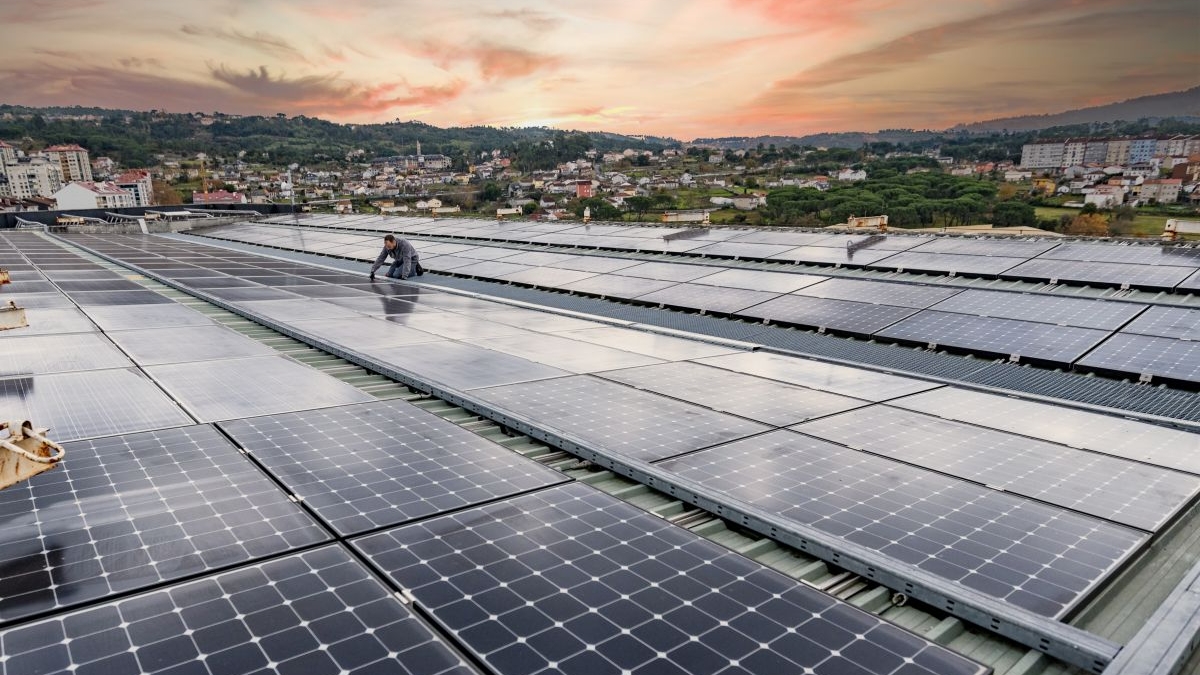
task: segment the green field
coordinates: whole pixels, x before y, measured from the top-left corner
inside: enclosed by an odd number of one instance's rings
[[[1160,215],[1138,214],[1134,218],[1130,231],[1127,236],[1144,237],[1151,237],[1156,238],[1161,235],[1168,217]],[[1079,209],[1056,207],[1036,207],[1036,214],[1039,219],[1057,219],[1063,215],[1075,216],[1081,213]]]

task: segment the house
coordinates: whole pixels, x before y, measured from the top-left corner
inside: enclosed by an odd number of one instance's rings
[[[1085,196],[1084,201],[1085,204],[1093,204],[1098,208],[1114,208],[1123,204],[1128,193],[1128,188],[1120,185],[1112,185],[1106,184],[1093,187]]]
[[[114,183],[73,182],[64,186],[52,195],[57,203],[60,210],[115,209],[131,207],[135,206],[133,194],[121,188]]]
[[[248,202],[246,196],[239,192],[229,192],[225,190],[218,190],[209,192],[193,192],[192,199],[192,204],[203,205],[215,205],[244,204]]]
[[[1055,190],[1057,185],[1055,180],[1051,178],[1041,178],[1033,178],[1033,192],[1042,192],[1048,194],[1052,194]]]
[[[1140,201],[1145,202],[1153,201],[1160,204],[1178,203],[1183,180],[1175,178],[1153,179],[1144,181],[1140,190]]]
[[[847,168],[838,172],[837,176],[837,180],[842,181],[861,181],[867,179],[867,172],[861,169],[857,170]]]
[[[112,181],[135,196],[135,206],[144,207],[154,205],[153,186],[150,172],[146,170],[133,170],[122,173]]]
[[[594,187],[592,181],[588,180],[577,180],[575,183],[575,193],[577,198],[584,199],[592,197],[594,194]]]
[[[1032,177],[1032,172],[1028,171],[1014,170],[1009,170],[1004,173],[1004,180],[1007,182],[1019,182],[1031,179]]]
[[[756,209],[761,203],[761,198],[756,195],[741,195],[733,197],[732,202],[735,209],[747,211]]]

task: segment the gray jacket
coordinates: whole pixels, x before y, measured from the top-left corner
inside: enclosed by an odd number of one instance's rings
[[[374,274],[380,267],[384,265],[390,255],[396,262],[407,263],[406,267],[410,266],[412,261],[418,259],[418,254],[414,247],[406,240],[397,238],[395,247],[390,250],[385,246],[382,249],[371,269],[371,274]]]

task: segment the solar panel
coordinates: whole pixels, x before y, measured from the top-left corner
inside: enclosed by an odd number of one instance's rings
[[[7,570],[0,598],[0,620],[7,621],[259,558],[328,539],[322,530],[216,431],[203,425],[64,444],[68,458],[58,469],[0,492],[0,567]]]
[[[504,281],[553,288],[580,281],[593,277],[596,273],[544,267],[525,270],[499,277]]]
[[[0,643],[7,660],[0,663],[0,674],[70,672],[86,675],[110,673],[216,673],[238,675],[267,672],[331,675],[387,672],[416,675],[467,675],[476,672],[467,666],[370,573],[339,546],[326,546],[21,626],[0,634]]]
[[[937,388],[938,384],[857,368],[826,363],[805,359],[758,352],[743,352],[735,354],[700,359],[699,362],[725,369],[870,401],[877,402]]]
[[[661,361],[644,355],[605,346],[575,340],[569,336],[564,336],[535,333],[473,340],[467,341],[482,347],[516,356],[574,373],[584,373],[654,364]]]
[[[0,377],[9,377],[19,375],[47,374],[64,372],[128,367],[134,365],[105,338],[94,332],[73,334],[58,334],[12,338],[4,341],[0,354]]]
[[[362,297],[366,294],[365,290],[337,281],[327,281],[322,283],[314,283],[314,285],[289,287],[287,291],[307,298],[320,299],[327,299],[353,297]]]
[[[690,362],[678,362],[598,373],[601,377],[649,391],[775,426],[786,426],[867,405],[864,401]]]
[[[220,426],[336,532],[347,536],[509,496],[563,482],[565,476],[406,402],[378,402],[307,412],[224,422]]]
[[[589,376],[572,376],[560,378],[478,390],[472,394],[499,408],[532,418],[584,445],[642,460],[653,461],[766,431],[769,427]]]
[[[155,305],[117,305],[86,307],[85,311],[90,318],[105,331],[112,331],[149,328],[164,328],[180,326],[212,326],[216,323],[197,310],[179,304]]]
[[[1107,455],[1093,453],[899,409],[878,406],[832,416],[793,427],[797,431],[932,470],[984,484],[990,488],[1018,494],[1152,532],[1157,530],[1200,490],[1200,478]]]
[[[243,308],[281,322],[287,323],[309,319],[356,318],[362,315],[339,305],[318,300],[306,299],[294,299],[292,300],[276,300],[244,301],[237,303]]]
[[[311,409],[376,400],[371,396],[352,386],[312,368],[282,356],[267,356],[254,358],[224,359],[153,366],[144,368],[155,380],[198,419],[205,422]]]
[[[880,302],[887,305],[922,309],[961,292],[957,289],[908,283],[892,283],[879,281],[843,278],[831,278],[797,291],[795,295],[859,302]]]
[[[532,270],[537,268],[526,265],[513,264],[500,261],[486,261],[455,268],[455,274],[492,278],[513,274],[518,272]]]
[[[852,250],[839,247],[821,246],[800,246],[769,257],[773,260],[838,265],[854,265],[859,266],[878,261],[893,255],[895,251],[883,250]]]
[[[191,424],[192,420],[144,375],[133,369],[109,369],[0,379],[0,408],[12,419],[28,419],[51,429],[51,437],[58,442]]]
[[[241,334],[221,326],[212,325],[108,332],[108,337],[114,341],[140,365],[157,365],[182,362],[276,355],[275,350]]]
[[[860,335],[870,335],[915,313],[915,309],[895,306],[819,298],[791,294],[781,296],[740,312],[746,316],[762,318],[773,322],[832,330]]]
[[[742,234],[736,237],[736,243],[760,243],[793,246],[802,246],[815,244],[830,238],[830,234],[818,233],[784,232],[763,231],[758,231]]]
[[[780,296],[776,293],[734,288],[721,288],[696,284],[681,283],[674,286],[637,297],[638,301],[660,304],[666,306],[700,310],[710,312],[734,314]]]
[[[962,274],[997,275],[1025,261],[1025,257],[982,256],[932,253],[921,253],[914,251],[903,251],[878,262],[868,263],[867,267],[894,269],[908,271],[954,272]]]
[[[644,262],[633,267],[625,268],[620,271],[623,276],[638,277],[663,281],[685,282],[708,276],[720,271],[722,268],[698,265],[675,263],[651,262]]]
[[[58,287],[63,291],[69,293],[81,291],[139,291],[146,290],[144,286],[134,282],[123,279],[111,279],[107,280],[97,279],[90,280],[65,280],[56,282]]]
[[[607,297],[632,298],[673,286],[677,282],[657,280],[613,274],[603,274],[561,286],[562,289],[576,292],[587,293]]]
[[[48,308],[26,308],[27,326],[0,331],[0,343],[6,343],[8,339],[24,336],[43,335],[54,335],[95,331],[96,327],[83,313],[76,309],[63,307],[50,307]],[[24,307],[23,302],[18,305]]]
[[[39,293],[55,292],[58,290],[54,284],[48,281],[14,281],[4,286],[3,294],[16,294]]]
[[[132,290],[128,291],[89,291],[68,293],[69,297],[81,307],[119,305],[141,305],[170,304],[175,302],[167,297],[156,292],[145,290]]]
[[[1001,275],[1005,278],[1028,280],[1084,283],[1117,286],[1127,285],[1131,287],[1158,290],[1170,290],[1194,272],[1197,268],[1099,262],[1083,262],[1038,258],[1016,266]]]
[[[500,322],[530,330],[541,332],[555,332],[572,331],[591,328],[604,325],[594,321],[574,318],[545,311],[513,307],[488,313],[487,320]]]
[[[1195,292],[1200,290],[1200,270],[1198,270],[1177,285],[1177,289]]]
[[[1146,265],[1158,265],[1195,266],[1200,265],[1200,249],[1153,245],[1139,245],[1079,242],[1066,242],[1039,257],[1045,259],[1070,260],[1096,262],[1128,263]]]
[[[1110,333],[1101,330],[1062,326],[1009,319],[975,316],[930,310],[925,310],[879,332],[878,336],[920,344],[930,344],[981,353],[1070,364],[1101,342]]]
[[[1116,302],[1085,298],[1058,297],[1011,292],[968,289],[934,306],[934,310],[1003,318],[1016,319],[1069,326],[1113,330],[1118,329],[1144,309],[1145,305],[1123,302]]]
[[[695,280],[697,284],[730,288],[736,288],[776,293],[787,293],[825,281],[828,277],[804,274],[798,274],[742,269],[727,269]]]
[[[913,252],[986,256],[1021,257],[1032,258],[1061,245],[1056,241],[1009,241],[943,238],[936,238],[912,249]]]
[[[1145,542],[1147,534],[1115,524],[790,432],[781,430],[664,462],[659,466],[707,488],[747,502],[763,510],[841,538],[1043,616],[1060,617],[1086,597],[1090,591]]]
[[[1169,307],[1151,307],[1133,321],[1122,328],[1122,332],[1195,341],[1200,340],[1200,310]]]
[[[574,256],[567,260],[560,261],[554,266],[569,269],[601,273],[609,273],[642,264],[640,261],[623,258],[586,255]]]
[[[253,281],[240,278],[225,276],[199,277],[193,278],[181,277],[166,275],[170,278],[175,279],[184,284],[190,287],[199,289],[232,288],[237,288],[254,287],[258,285]]]
[[[567,675],[602,673],[652,673],[668,675],[755,672],[829,675],[920,672],[985,673],[986,669],[886,622],[586,486],[570,484],[504,502],[441,517],[360,539],[354,545],[416,598],[415,602],[489,667],[509,675],[552,672]]]
[[[1113,335],[1079,361],[1078,366],[1104,371],[1151,376],[1171,380],[1196,383],[1200,381],[1200,343],[1167,338],[1118,333]]]
[[[513,335],[529,335],[530,332],[520,327],[457,313],[445,312],[420,312],[392,317],[393,321],[424,332],[453,339],[477,339]],[[425,303],[422,297],[421,304]]]
[[[978,425],[1047,440],[1069,446],[1107,454],[1200,475],[1200,454],[1191,450],[1200,446],[1200,435],[1114,416],[1088,412],[1032,401],[956,388],[941,388],[890,401],[891,405]]]
[[[608,326],[572,331],[565,336],[573,339],[617,348],[666,360],[673,361],[714,356],[725,354],[739,353],[743,350],[727,346],[688,339],[683,339],[645,331]]]
[[[259,286],[260,287],[236,288],[219,288],[205,289],[205,292],[219,299],[232,302],[273,301],[296,300],[299,296],[273,287]],[[257,278],[254,280],[264,283],[269,283]]]
[[[427,381],[461,390],[466,390],[564,376],[568,372],[526,359],[468,344],[446,341],[366,350],[371,356],[418,375]]]
[[[494,260],[511,256],[518,252],[514,249],[491,246],[476,246],[458,251],[455,254],[461,257],[470,258],[478,260]]]

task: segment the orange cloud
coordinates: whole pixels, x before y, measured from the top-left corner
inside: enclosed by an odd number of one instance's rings
[[[444,43],[430,41],[422,44],[418,54],[429,57],[436,63],[444,67],[457,62],[469,61],[474,63],[485,81],[508,80],[522,78],[540,71],[553,71],[563,64],[562,57],[541,54],[521,48],[494,44],[485,42],[476,44]]]
[[[212,77],[219,82],[229,86],[259,106],[286,108],[305,114],[337,114],[370,112],[375,113],[401,108],[439,104],[457,98],[465,88],[465,83],[457,79],[444,85],[411,86],[404,82],[370,85],[343,80],[340,73],[308,76],[290,79],[283,75],[272,75],[265,65],[256,70],[238,71],[222,65],[210,69]]]

